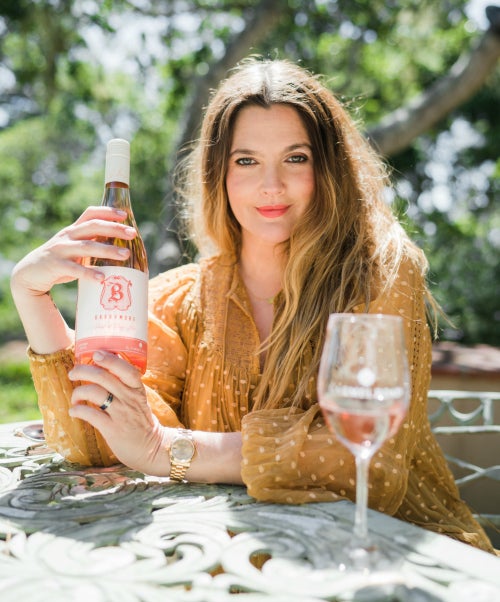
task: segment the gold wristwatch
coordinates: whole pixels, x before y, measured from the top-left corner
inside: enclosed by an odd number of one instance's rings
[[[195,454],[196,450],[194,439],[191,430],[179,428],[178,427],[177,432],[172,441],[169,451],[171,467],[169,476],[171,480],[178,481],[182,481],[188,469]]]

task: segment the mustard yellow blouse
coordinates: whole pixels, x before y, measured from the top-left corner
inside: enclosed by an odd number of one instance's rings
[[[172,426],[183,425],[195,430],[226,432],[242,431],[242,476],[250,494],[259,500],[293,504],[355,498],[355,467],[352,455],[327,429],[318,406],[313,383],[309,410],[287,409],[252,411],[252,393],[260,379],[258,349],[260,341],[245,288],[235,264],[225,257],[213,257],[160,274],[150,282],[149,354],[147,370],[143,378],[150,405],[162,424]],[[422,276],[408,261],[401,267],[395,286],[370,304],[370,312],[400,315],[404,320],[412,382],[412,400],[407,418],[396,436],[387,441],[373,459],[370,468],[369,501],[370,507],[431,530],[445,534],[488,551],[493,551],[489,540],[461,498],[443,455],[431,432],[427,417],[426,396],[430,379],[431,343],[425,316]],[[66,376],[74,361],[73,350],[63,350],[50,355],[29,354],[48,444],[69,460],[86,465],[108,465],[117,461],[98,432],[88,424],[67,416],[73,384]]]

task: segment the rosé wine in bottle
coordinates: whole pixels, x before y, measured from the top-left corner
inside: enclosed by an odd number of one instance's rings
[[[143,373],[146,369],[147,355],[147,306],[148,284],[148,264],[146,252],[140,233],[133,240],[113,239],[105,239],[109,244],[130,249],[129,258],[123,261],[92,258],[86,261],[86,265],[98,267],[105,276],[103,282],[84,280],[79,281],[76,318],[75,353],[77,363],[91,363],[93,353],[97,350],[105,350],[118,354],[134,365]],[[105,186],[102,205],[116,208],[126,211],[127,215],[124,223],[137,229],[131,205],[129,187],[130,157],[130,145],[126,140],[114,139],[107,143],[105,178]]]

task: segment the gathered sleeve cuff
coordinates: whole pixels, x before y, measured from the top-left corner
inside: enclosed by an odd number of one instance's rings
[[[341,499],[355,500],[355,465],[352,453],[331,434],[323,419],[319,405],[315,404],[308,410],[293,409],[261,410],[250,413],[244,417],[242,425],[242,476],[250,495],[261,501],[297,504],[311,502],[335,501]],[[402,467],[403,462],[389,446],[384,446],[380,451],[380,456],[374,459],[370,468],[369,504],[392,515],[400,504],[400,495],[404,495],[405,474],[403,469],[393,470],[399,463]]]

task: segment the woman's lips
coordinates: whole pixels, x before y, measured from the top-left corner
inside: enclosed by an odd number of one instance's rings
[[[265,206],[257,207],[257,211],[263,216],[268,218],[272,218],[279,217],[285,214],[289,208],[289,205],[273,205],[271,206]]]

